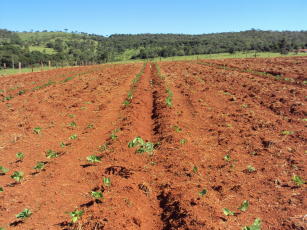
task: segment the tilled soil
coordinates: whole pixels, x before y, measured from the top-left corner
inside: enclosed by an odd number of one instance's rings
[[[51,79],[54,83],[34,90],[29,85],[22,96],[16,91],[13,98],[0,102],[0,165],[10,169],[0,177],[4,191],[0,193],[0,226],[9,229],[154,229],[168,230],[183,229],[241,229],[252,224],[257,217],[261,219],[263,229],[306,229],[306,185],[296,185],[292,180],[293,174],[305,179],[306,157],[306,111],[305,100],[306,90],[303,84],[286,84],[269,76],[233,69],[222,68],[206,60],[189,62],[169,62],[138,64],[105,65],[70,69],[31,74],[18,81],[16,76],[0,78],[0,83],[4,89],[2,97],[6,98],[9,89],[16,83],[26,86],[30,80],[42,82]],[[138,136],[149,145],[154,144],[154,149],[137,150],[141,146],[127,146]],[[33,214],[28,219],[20,220],[14,216],[26,208],[30,209]],[[15,171],[22,171],[26,174],[22,182],[16,182],[9,176]],[[83,210],[83,215],[73,224],[69,215],[74,210]],[[58,152],[58,158],[46,159],[45,152],[49,149]],[[89,163],[85,158],[90,155],[101,157],[101,162]],[[32,169],[39,160],[46,163],[44,170]],[[95,199],[90,195],[91,191],[102,191],[103,198]],[[246,211],[238,209],[244,200],[250,202]],[[16,152],[24,152],[24,159],[16,160]],[[232,210],[232,215],[225,216],[224,209]],[[32,130],[39,126],[42,130],[37,134]],[[71,79],[62,81],[73,75]]]

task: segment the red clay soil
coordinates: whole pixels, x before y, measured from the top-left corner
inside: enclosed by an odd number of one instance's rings
[[[303,85],[285,84],[270,77],[232,69],[225,69],[199,62],[175,62],[147,63],[144,69],[141,64],[106,65],[80,68],[77,76],[65,82],[62,80],[76,73],[64,71],[62,78],[50,70],[50,77],[55,83],[0,102],[0,165],[11,170],[0,177],[4,192],[0,192],[0,227],[7,229],[95,229],[120,230],[124,229],[161,230],[189,229],[193,230],[208,229],[241,229],[252,224],[257,217],[261,219],[263,229],[306,229],[306,184],[298,186],[292,180],[293,174],[306,179],[306,111],[305,100],[306,90]],[[136,151],[138,147],[129,148],[128,143],[138,136],[149,144],[154,142],[154,150],[142,153]],[[30,209],[33,214],[28,218],[21,221],[14,216],[26,208]],[[18,184],[10,176],[14,171],[23,171],[26,177]],[[9,89],[18,76],[11,76],[11,80],[0,78],[2,88]],[[76,210],[81,210],[85,213],[73,224],[68,213]],[[49,149],[59,152],[58,158],[47,159],[44,153]],[[44,170],[39,171],[32,169],[39,160],[47,163]],[[85,158],[90,155],[100,156],[102,162],[90,163]],[[93,199],[90,191],[101,191],[103,199]],[[250,203],[246,211],[237,209],[245,199]],[[14,155],[18,152],[24,152],[25,158],[19,162]],[[32,131],[36,127],[42,127],[41,133],[36,134]],[[234,213],[228,216],[223,213],[225,207]],[[104,183],[103,178],[109,178],[110,184]],[[75,133],[78,139],[70,139]]]

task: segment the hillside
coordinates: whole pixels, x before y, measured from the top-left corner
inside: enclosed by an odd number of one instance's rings
[[[117,34],[107,37],[93,34],[65,32],[50,32],[46,31],[38,32],[14,32],[2,29],[0,31],[0,65],[6,64],[6,66],[11,67],[13,63],[22,62],[24,66],[41,63],[46,63],[50,60],[54,63],[60,64],[91,63],[99,63],[113,61],[119,61],[133,59],[142,59],[158,57],[165,57],[191,55],[221,53],[233,53],[239,51],[248,51],[255,50],[258,52],[276,52],[285,54],[291,50],[302,48],[307,48],[307,31],[283,31],[285,32],[271,31],[251,30],[239,32],[220,33],[196,35],[172,34],[139,34],[135,35],[123,34]]]

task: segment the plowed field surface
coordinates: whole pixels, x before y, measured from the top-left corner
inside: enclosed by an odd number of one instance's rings
[[[125,229],[146,230],[207,230],[241,229],[245,226],[252,226],[256,218],[261,220],[261,229],[306,229],[307,194],[305,181],[306,177],[306,91],[305,84],[307,59],[267,59],[262,63],[234,60],[224,62],[208,60],[185,62],[171,62],[104,65],[62,69],[30,74],[0,77],[0,166],[9,170],[0,170],[0,187],[4,188],[0,195],[0,227],[7,229],[46,229],[121,230]],[[277,79],[269,74],[261,74],[259,68],[262,64],[261,71],[271,71],[280,68],[283,75],[290,74],[293,81]],[[26,208],[33,214],[23,219],[15,216]],[[24,173],[23,178],[19,182],[10,177],[15,171]],[[74,223],[70,215],[72,211],[82,211]],[[93,154],[98,162],[91,162],[86,159]],[[33,167],[40,161],[44,166],[41,170]],[[25,155],[21,160],[15,157],[20,151]],[[291,65],[298,62],[297,71],[292,71]],[[93,197],[92,190],[103,197]],[[239,209],[244,200],[247,205]],[[256,67],[251,71],[253,63]]]

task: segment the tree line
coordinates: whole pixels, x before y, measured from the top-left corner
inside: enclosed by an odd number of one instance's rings
[[[284,54],[288,52],[302,48],[307,48],[307,31],[265,31],[252,29],[247,31],[237,32],[217,33],[197,35],[173,34],[139,34],[135,35],[123,34],[117,34],[109,36],[72,32],[50,32],[46,31],[38,32],[16,32],[0,29],[0,66],[3,67],[4,62],[8,68],[20,62],[25,66],[29,66],[35,64],[46,64],[50,61],[62,65],[68,65],[94,63],[100,63],[132,59],[146,59],[150,58],[192,55],[220,53],[233,53],[239,51],[276,52]]]

